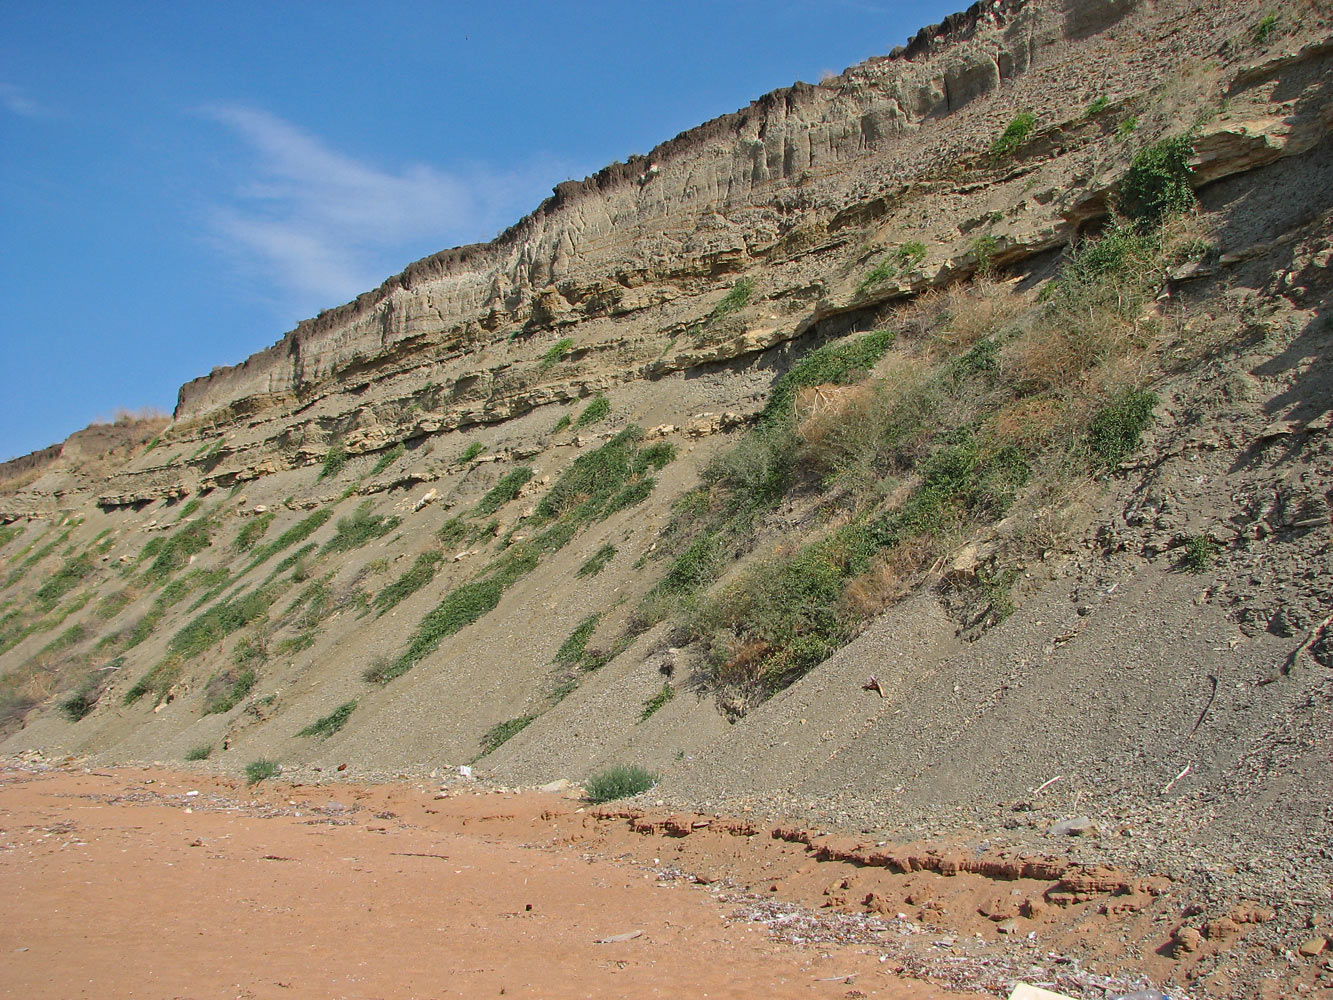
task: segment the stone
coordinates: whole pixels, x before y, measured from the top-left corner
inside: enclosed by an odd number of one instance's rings
[[[1198,951],[1203,947],[1203,936],[1199,930],[1189,926],[1181,926],[1174,934],[1172,944],[1172,952],[1178,958]]]
[[[1090,817],[1085,815],[1065,820],[1052,826],[1048,832],[1057,836],[1093,836],[1097,834],[1098,827]]]
[[[1327,938],[1322,937],[1316,937],[1303,942],[1297,947],[1297,953],[1303,957],[1311,958],[1316,957],[1324,952],[1328,946]]]

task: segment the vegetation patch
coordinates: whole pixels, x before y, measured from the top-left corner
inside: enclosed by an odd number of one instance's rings
[[[560,362],[570,353],[574,346],[574,340],[570,338],[562,338],[544,353],[538,365],[539,372],[546,372]]]
[[[748,304],[751,300],[754,292],[754,281],[746,276],[735,281],[725,297],[719,302],[710,315],[710,320],[716,320],[738,311]]]
[[[231,710],[247,696],[257,682],[257,673],[252,669],[247,668],[237,671],[231,671],[210,682],[205,691],[205,705],[203,715],[224,714]]]
[[[517,497],[521,489],[534,475],[530,466],[520,466],[510,471],[493,487],[483,496],[474,509],[474,513],[480,515],[494,514],[503,506]]]
[[[251,551],[259,540],[267,533],[275,517],[274,512],[263,512],[265,513],[250,516],[238,531],[232,546],[237,552],[244,553]]]
[[[370,476],[377,476],[383,472],[405,454],[406,449],[403,443],[399,442],[383,454],[380,457],[370,471]]]
[[[438,571],[443,561],[443,553],[437,550],[431,550],[418,555],[410,568],[376,595],[372,603],[378,617],[382,615],[430,582]]]
[[[484,449],[483,444],[479,441],[473,441],[466,447],[457,460],[458,464],[467,464],[481,454]]]
[[[143,583],[161,586],[174,573],[189,563],[191,557],[207,549],[211,542],[212,524],[207,519],[188,523],[167,537],[154,538],[142,550],[140,560],[152,559],[142,576]]]
[[[535,720],[536,716],[530,715],[524,715],[504,722],[498,723],[486,731],[481,740],[482,749],[479,756],[484,756],[492,752],[525,728]]]
[[[658,692],[644,702],[639,721],[645,721],[675,697],[675,690],[668,680]]]
[[[94,570],[91,558],[84,553],[75,556],[64,563],[56,573],[46,580],[36,592],[34,598],[41,612],[50,611],[70,591],[81,583]]]
[[[385,535],[399,526],[401,519],[395,516],[382,516],[371,513],[372,502],[367,500],[360,504],[351,516],[338,519],[333,537],[323,546],[322,553],[333,553],[346,552],[359,547]]]
[[[334,511],[331,506],[316,510],[288,529],[271,542],[257,549],[246,571],[254,568],[292,545],[303,541],[321,527],[332,517]]]
[[[203,761],[210,757],[213,750],[213,745],[209,744],[199,744],[187,751],[184,757],[185,761],[190,762]]]
[[[609,415],[611,407],[606,395],[598,394],[579,415],[574,425],[577,430],[602,420]]]
[[[992,143],[990,149],[991,156],[998,159],[1013,155],[1023,143],[1027,141],[1036,123],[1036,118],[1032,113],[1023,112],[1016,115],[1010,122],[1002,133]]]
[[[1188,537],[1183,544],[1180,562],[1181,568],[1189,572],[1198,574],[1207,571],[1213,564],[1222,547],[1206,535],[1199,534]]]
[[[320,482],[328,478],[335,478],[345,467],[349,457],[341,443],[335,443],[327,452],[320,471],[315,482]]]
[[[1140,389],[1130,388],[1121,392],[1093,416],[1086,437],[1087,452],[1093,468],[1112,469],[1137,449],[1143,432],[1150,423],[1158,398],[1154,393]]]
[[[875,365],[894,342],[895,331],[884,330],[859,337],[849,342],[828,344],[809,352],[784,373],[775,384],[761,416],[761,422],[772,424],[790,417],[796,395],[801,389],[830,383],[844,385],[861,377]]]
[[[577,577],[582,578],[594,576],[601,572],[611,561],[617,553],[617,549],[614,545],[607,543],[602,546],[580,566],[576,573]]]
[[[1142,149],[1135,157],[1120,187],[1119,208],[1140,230],[1158,226],[1170,215],[1191,209],[1195,203],[1189,162],[1194,152],[1191,138],[1187,135],[1162,140]]]
[[[639,794],[653,787],[657,782],[659,776],[637,765],[617,765],[596,774],[589,778],[585,787],[585,795],[589,802],[596,804],[623,798]]]
[[[560,647],[555,656],[555,661],[560,664],[571,665],[577,664],[584,658],[589,640],[595,632],[601,618],[601,614],[593,614],[580,622]]]
[[[351,700],[340,705],[333,711],[300,730],[296,735],[300,737],[318,737],[322,739],[327,739],[343,728],[357,706],[357,700]]]
[[[248,784],[256,784],[268,779],[280,776],[281,768],[277,762],[266,758],[261,758],[246,764],[245,771]]]

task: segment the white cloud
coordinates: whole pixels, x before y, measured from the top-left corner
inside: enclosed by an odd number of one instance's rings
[[[302,316],[345,301],[373,287],[422,253],[489,237],[536,204],[553,177],[564,177],[551,163],[521,171],[495,172],[476,171],[464,177],[415,163],[392,172],[334,150],[319,137],[262,110],[234,105],[216,105],[203,109],[206,116],[226,126],[242,143],[254,161],[227,200],[212,209],[213,231],[255,276],[272,283],[284,310]]]
[[[0,104],[10,113],[29,118],[38,118],[46,115],[47,111],[42,105],[26,96],[22,88],[8,83],[0,83]]]

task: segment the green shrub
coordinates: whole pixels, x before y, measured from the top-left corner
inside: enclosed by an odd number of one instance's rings
[[[617,553],[617,549],[614,545],[607,543],[602,546],[580,566],[576,573],[577,577],[582,578],[597,575],[607,566]]]
[[[237,673],[229,673],[218,679],[220,685],[210,683],[209,689],[221,688],[208,696],[203,712],[204,715],[217,714],[224,714],[232,709],[248,695],[257,681],[257,675],[253,669],[244,669]]]
[[[504,722],[498,723],[486,731],[482,738],[482,750],[480,756],[491,753],[529,725],[537,716],[525,715]]]
[[[405,454],[406,449],[404,443],[399,442],[381,456],[373,467],[370,472],[370,476],[376,476],[383,472],[390,466]]]
[[[847,384],[859,379],[876,364],[896,339],[894,331],[884,330],[867,334],[850,341],[827,344],[809,352],[787,370],[775,383],[761,417],[762,422],[771,423],[788,419],[797,393],[800,389],[828,383]]]
[[[100,695],[100,689],[95,677],[85,682],[78,690],[60,703],[59,707],[62,714],[71,722],[77,722],[92,712]]]
[[[553,434],[558,433],[566,428],[570,427],[572,420],[570,414],[563,414],[553,427],[551,433]]]
[[[1180,564],[1182,568],[1192,573],[1203,573],[1211,567],[1221,548],[1218,544],[1206,535],[1193,535],[1186,539],[1182,548],[1182,553]]]
[[[1093,117],[1103,111],[1109,106],[1110,102],[1109,98],[1102,94],[1089,104],[1083,113],[1085,117]]]
[[[396,580],[381,590],[375,597],[372,603],[378,617],[382,615],[432,580],[443,561],[443,553],[433,550],[419,554],[410,568]]]
[[[267,532],[275,517],[274,512],[265,512],[261,514],[249,516],[238,532],[232,546],[237,552],[244,553],[251,551],[255,545]]]
[[[1192,139],[1187,135],[1162,140],[1144,148],[1135,156],[1121,184],[1118,205],[1119,210],[1142,230],[1158,226],[1170,215],[1189,210],[1195,203],[1189,161],[1193,155]]]
[[[726,296],[719,302],[710,315],[710,319],[718,319],[740,310],[751,301],[754,290],[754,284],[751,278],[740,278],[735,281]]]
[[[38,606],[43,612],[52,609],[71,590],[82,582],[93,570],[92,559],[85,553],[81,553],[66,561],[56,573],[49,578],[33,595]]]
[[[574,424],[575,428],[580,429],[603,419],[610,414],[610,402],[603,394],[598,394],[579,415]]]
[[[143,581],[160,585],[170,576],[189,562],[190,557],[208,548],[211,543],[212,524],[205,519],[187,524],[165,539],[153,539],[160,544],[154,546],[152,542],[145,546],[141,558],[151,556],[152,561],[143,574]]]
[[[446,638],[455,634],[486,615],[497,605],[506,587],[506,581],[497,575],[486,579],[465,583],[452,591],[423,619],[404,652],[391,664],[381,669],[375,667],[375,683],[386,683],[411,669],[419,661],[435,649]],[[365,676],[367,680],[372,680],[368,672]]]
[[[676,692],[668,680],[655,695],[645,701],[640,716],[640,722],[645,721],[649,718],[663,706],[674,698]]]
[[[537,504],[535,515],[536,522],[540,524],[570,512],[578,523],[585,523],[603,515],[608,502],[628,485],[644,476],[648,469],[660,469],[674,457],[674,449],[654,444],[646,448],[639,447],[643,431],[631,425],[594,451],[579,455],[566,469]]]
[[[538,366],[539,372],[545,372],[563,360],[571,352],[575,341],[571,338],[562,338],[543,354]]]
[[[1129,138],[1136,130],[1140,121],[1137,116],[1129,116],[1118,123],[1115,134],[1116,138],[1123,141]]]
[[[208,759],[211,755],[214,747],[210,744],[200,744],[187,751],[184,757],[184,761],[191,762],[200,761]]]
[[[530,466],[520,466],[510,471],[493,487],[483,496],[474,509],[474,514],[486,515],[496,513],[501,507],[515,499],[524,485],[532,478],[533,472]]]
[[[249,784],[254,785],[270,778],[277,777],[281,772],[281,767],[277,762],[266,758],[260,758],[246,765],[245,772]]]
[[[993,158],[1002,158],[1012,155],[1029,137],[1036,123],[1035,115],[1027,112],[1023,112],[1016,115],[1001,134],[991,143],[990,152]]]
[[[1271,13],[1266,15],[1256,24],[1253,35],[1253,41],[1256,46],[1265,44],[1277,28],[1278,18],[1276,14]]]
[[[483,444],[479,441],[473,441],[466,447],[457,460],[457,464],[467,464],[481,454],[484,449]]]
[[[1153,392],[1130,388],[1120,393],[1092,417],[1086,436],[1086,445],[1093,468],[1112,469],[1137,448],[1143,432],[1151,422],[1152,412],[1159,399]]]
[[[586,785],[585,792],[587,799],[594,804],[624,798],[644,792],[653,787],[658,781],[657,775],[641,767],[633,765],[617,765],[590,777]]]
[[[352,700],[342,704],[332,712],[300,730],[296,735],[300,737],[312,737],[316,736],[326,740],[344,727],[351,714],[357,706],[357,700]]]
[[[570,666],[579,663],[584,657],[588,641],[595,632],[601,618],[601,614],[594,614],[581,621],[561,646],[555,656],[555,662]]]
[[[372,502],[368,500],[360,504],[352,516],[338,519],[333,537],[323,546],[322,553],[335,553],[349,551],[387,534],[401,524],[401,519],[395,516],[374,515],[370,513]]]
[[[330,506],[315,511],[282,533],[273,541],[257,550],[246,570],[251,569],[292,545],[305,540],[331,518],[335,509]]]
[[[327,478],[334,478],[342,471],[348,461],[348,454],[340,443],[335,443],[327,453],[320,471],[315,482],[320,482]]]

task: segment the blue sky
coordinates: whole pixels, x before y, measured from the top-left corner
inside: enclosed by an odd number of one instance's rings
[[[300,320],[367,290],[412,261],[446,247],[489,239],[535,206],[560,181],[584,176],[798,79],[810,81],[887,50],[965,3],[883,3],[798,0],[639,3],[171,2],[52,2],[0,4],[0,296],[0,461],[50,444],[120,409],[173,408],[179,384],[272,344]]]

